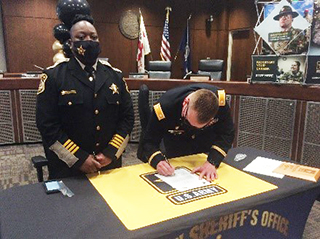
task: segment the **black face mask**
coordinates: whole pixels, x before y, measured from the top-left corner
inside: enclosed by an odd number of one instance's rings
[[[83,64],[87,66],[91,66],[94,65],[97,59],[99,54],[100,54],[101,50],[99,42],[93,41],[74,41],[72,50],[75,55]]]
[[[185,130],[185,132],[193,133],[198,130],[196,127],[192,126],[186,118],[182,118],[181,125],[180,123],[181,128]]]

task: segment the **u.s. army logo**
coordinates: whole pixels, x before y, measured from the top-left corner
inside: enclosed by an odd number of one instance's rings
[[[140,177],[146,181],[150,185],[161,194],[165,194],[167,199],[173,204],[180,205],[188,203],[213,196],[216,196],[227,193],[226,189],[214,183],[210,183],[206,185],[197,187],[196,188],[188,189],[181,191],[174,188],[170,185],[162,180],[157,176],[157,172],[148,172],[150,173],[141,174]],[[183,169],[190,172],[192,171],[189,168],[182,166],[180,167],[176,167],[176,170]]]
[[[45,83],[48,77],[47,74],[43,73],[40,77],[40,81],[38,89],[37,94],[38,95],[45,91]]]

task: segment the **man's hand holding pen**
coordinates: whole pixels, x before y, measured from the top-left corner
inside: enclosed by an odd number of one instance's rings
[[[175,168],[171,165],[166,157],[165,156],[165,160],[160,161],[157,165],[157,169],[158,173],[165,176],[169,176],[174,175]]]

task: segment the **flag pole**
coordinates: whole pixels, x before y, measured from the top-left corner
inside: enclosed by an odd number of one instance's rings
[[[192,16],[192,12],[187,19],[187,30],[190,30],[188,29],[189,27],[189,22]],[[180,50],[180,44],[176,52],[174,59],[175,62],[176,60]]]
[[[164,27],[162,37],[161,43],[160,56],[163,62],[164,61],[168,60],[171,61],[171,57],[170,48],[169,50],[169,57],[168,59],[167,50],[167,45],[163,43],[164,40],[163,40],[165,37],[165,40],[170,47],[170,43],[166,41],[169,41],[169,39],[166,39],[165,34],[165,30],[166,28],[168,32],[169,18],[170,11],[172,11],[172,8],[169,6],[165,7],[166,15]],[[166,45],[165,47],[163,46]]]

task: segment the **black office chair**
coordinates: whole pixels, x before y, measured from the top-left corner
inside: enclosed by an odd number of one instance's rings
[[[149,104],[149,88],[144,84],[142,85],[141,85],[139,89],[138,104],[139,113],[141,129],[139,144],[137,152],[137,156],[141,161],[146,162],[146,158],[144,158],[142,150],[142,143],[147,125],[148,123],[151,112],[151,110]]]
[[[224,65],[224,61],[220,59],[201,59],[199,62],[198,71],[197,73],[202,75],[205,74],[209,74],[211,78],[211,80],[221,80],[222,76],[223,69]]]
[[[170,79],[171,75],[171,61],[149,61],[147,68],[149,74],[149,78],[164,79]]]
[[[31,160],[33,164],[34,168],[36,168],[37,172],[38,183],[39,182],[43,182],[43,167],[46,167],[48,165],[48,161],[45,157],[41,156],[35,156],[31,158]]]

